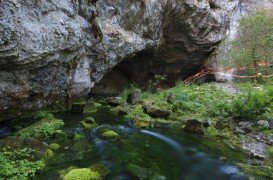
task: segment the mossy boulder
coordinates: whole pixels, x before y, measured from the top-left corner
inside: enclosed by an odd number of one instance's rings
[[[192,120],[190,120],[186,121],[185,127],[183,129],[184,131],[192,133],[200,134],[204,134],[205,132],[203,124],[201,121],[194,119]]]
[[[118,137],[118,135],[115,131],[109,130],[106,131],[101,133],[101,137],[105,139],[113,139]]]
[[[82,122],[81,120],[80,124],[85,130],[90,130],[96,126],[97,125],[95,121],[92,117],[89,117],[85,118]]]
[[[133,122],[136,127],[141,128],[146,128],[150,127],[150,121],[138,118],[139,117],[136,117]]]
[[[91,170],[92,169],[86,168],[77,168],[79,169],[74,169],[70,170],[67,174],[64,175],[62,179],[65,180],[100,180],[101,178],[101,177],[99,173],[99,172]]]
[[[57,130],[63,126],[64,124],[64,122],[62,120],[54,118],[45,118],[31,125],[16,132],[15,135],[21,137],[27,138],[31,137],[36,139],[41,140],[52,137],[52,136],[55,132]]]
[[[160,108],[155,106],[153,106],[149,104],[145,104],[143,107],[143,109],[144,113],[145,113],[154,118],[161,118],[166,119],[170,117],[171,113],[171,111],[167,109]]]
[[[49,146],[49,149],[53,151],[57,151],[61,146],[59,144],[55,143],[51,143]]]

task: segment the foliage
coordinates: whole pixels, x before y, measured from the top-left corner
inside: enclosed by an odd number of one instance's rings
[[[260,62],[272,63],[273,59],[272,60],[273,52],[272,50],[273,46],[273,17],[271,12],[264,10],[258,10],[252,15],[246,16],[241,18],[239,27],[238,36],[232,43],[231,48],[229,54],[233,61],[233,64],[237,66],[252,66],[257,67]]]
[[[36,112],[36,114],[34,115],[34,119],[37,120],[41,120],[47,118],[54,118],[54,115],[47,111],[40,111]]]
[[[43,161],[37,160],[36,161],[32,155],[35,151],[29,148],[17,149],[3,148],[1,149],[0,150],[0,179],[12,179],[16,180],[18,179],[22,180],[27,179],[34,176],[37,171],[43,169],[45,165]]]
[[[255,119],[263,117],[269,117],[273,115],[272,113],[273,109],[273,86],[271,87],[265,87],[261,90],[254,90],[250,92],[246,93],[244,93],[235,98],[233,102],[233,108],[231,112],[233,116],[237,116],[241,118],[250,119]]]
[[[51,137],[55,132],[57,130],[63,126],[64,124],[64,122],[62,120],[53,118],[47,118],[43,119],[38,122],[34,123],[34,124],[22,129],[15,133],[15,135],[26,138],[31,137],[32,137],[39,140]]]

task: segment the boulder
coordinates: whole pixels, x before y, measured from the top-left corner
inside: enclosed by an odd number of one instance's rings
[[[183,129],[184,131],[192,133],[200,134],[204,134],[205,132],[203,124],[201,121],[193,119],[194,120],[190,120],[186,121],[185,127]]]
[[[154,107],[151,105],[144,105],[143,107],[144,113],[145,113],[154,118],[161,118],[165,119],[169,118],[169,117],[171,114],[172,113],[168,110],[155,107]]]
[[[245,121],[241,121],[240,123],[239,121],[238,127],[239,125],[239,129],[240,129],[246,133],[250,133],[251,132],[253,128],[251,127],[253,127],[253,123]]]
[[[176,78],[190,74],[204,64],[205,60],[210,57],[221,41],[226,38],[232,16],[238,1],[226,1],[216,0],[212,3],[208,1],[184,1],[178,0],[144,1],[135,0],[117,1],[108,0],[98,1],[71,1],[59,0],[43,1],[29,0],[27,1],[1,1],[0,12],[0,113],[0,119],[12,117],[28,110],[39,109],[57,101],[64,102],[67,96],[75,97],[88,95],[91,89],[109,72],[114,69],[123,74],[130,80],[135,77],[139,77],[143,84],[147,84],[146,79],[153,73],[159,71],[168,75],[174,82]],[[116,67],[123,62],[136,63],[132,66],[125,65],[126,68]],[[108,89],[101,85],[102,89]],[[111,82],[111,77],[107,82]]]
[[[268,121],[264,120],[259,120],[258,122],[257,120],[257,125],[262,128],[269,128],[270,126]]]
[[[136,104],[140,103],[141,99],[141,90],[139,89],[135,89],[137,90],[134,90],[128,95],[127,102],[128,103],[132,105],[136,105]]]
[[[119,97],[110,97],[112,98],[108,98],[104,101],[109,105],[115,107],[121,105],[122,103],[121,98]]]

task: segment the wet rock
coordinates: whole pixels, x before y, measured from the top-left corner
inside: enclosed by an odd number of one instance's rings
[[[121,105],[122,104],[121,97],[110,97],[112,98],[108,98],[104,101],[109,105],[115,107]]]
[[[144,105],[143,107],[144,113],[145,113],[154,118],[161,118],[165,119],[169,118],[169,117],[171,114],[172,113],[168,110],[162,109],[155,107],[154,107],[151,105]]]
[[[266,159],[265,158],[265,144],[260,142],[249,140],[244,140],[242,143],[242,145],[243,149],[247,150],[250,156],[257,159],[262,160]]]
[[[201,121],[193,119],[194,120],[190,120],[186,121],[185,128],[184,126],[183,130],[191,133],[204,134],[205,132],[203,124]]]
[[[141,99],[141,90],[139,89],[137,89],[133,91],[128,95],[127,102],[128,103],[132,105],[136,105],[136,104],[140,103]]]
[[[84,102],[80,103],[73,103],[71,109],[71,113],[76,114],[83,114],[85,106],[86,106],[86,103]]]
[[[240,123],[238,124],[240,129],[244,131],[246,133],[250,133],[252,130],[253,123],[245,121],[240,121],[242,122],[238,122]]]
[[[259,120],[258,122],[257,120],[257,125],[262,128],[269,128],[270,125],[269,125],[268,121],[264,120]]]

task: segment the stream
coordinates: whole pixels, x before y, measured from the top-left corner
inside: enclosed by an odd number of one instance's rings
[[[43,179],[52,179],[52,172],[72,166],[83,167],[88,167],[95,163],[102,163],[110,169],[111,173],[107,175],[106,179],[116,179],[120,180],[139,179],[169,179],[173,180],[180,179],[219,179],[223,180],[228,179],[246,179],[239,171],[234,162],[243,161],[244,157],[241,152],[234,152],[227,146],[211,138],[188,134],[182,132],[169,127],[165,127],[141,130],[133,126],[130,121],[120,120],[109,112],[106,107],[94,113],[86,115],[94,117],[99,126],[90,131],[86,131],[76,125],[83,119],[83,116],[72,115],[66,113],[58,115],[66,122],[64,130],[68,133],[83,133],[85,138],[76,142],[57,141],[60,145],[69,147],[68,150],[62,150],[58,152],[57,159],[48,164],[48,168],[42,174]],[[112,130],[119,134],[119,138],[115,140],[106,140],[99,137],[98,131],[104,128]],[[223,156],[229,161],[224,162],[218,159]]]

